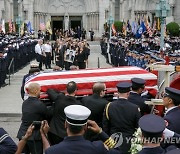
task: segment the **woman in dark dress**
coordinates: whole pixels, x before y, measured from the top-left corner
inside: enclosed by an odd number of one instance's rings
[[[84,51],[84,46],[81,46],[79,49],[77,56],[77,63],[79,67],[79,69],[85,69],[86,68],[86,64],[87,56],[85,49]]]

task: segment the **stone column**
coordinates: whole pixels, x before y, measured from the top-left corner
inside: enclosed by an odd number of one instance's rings
[[[100,37],[104,31],[105,15],[105,10],[103,2],[104,4],[106,0],[99,0],[99,32],[98,36]]]

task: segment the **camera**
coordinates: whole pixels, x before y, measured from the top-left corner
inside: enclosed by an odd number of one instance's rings
[[[40,121],[33,121],[32,125],[36,128],[34,129],[40,129],[41,125],[42,122]]]

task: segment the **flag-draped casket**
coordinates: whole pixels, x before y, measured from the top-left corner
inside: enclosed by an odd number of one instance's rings
[[[25,91],[30,83],[35,82],[40,84],[41,88],[41,98],[47,98],[46,91],[50,88],[60,91],[66,92],[66,84],[71,81],[75,81],[77,84],[78,89],[76,94],[79,96],[87,95],[92,94],[92,87],[94,83],[99,82],[104,82],[106,85],[108,94],[111,93],[117,92],[117,88],[116,87],[117,83],[124,81],[126,81],[130,82],[131,78],[137,77],[142,78],[146,80],[146,89],[148,89],[151,94],[155,94],[157,91],[157,76],[147,71],[137,67],[126,66],[126,67],[111,68],[91,69],[82,70],[66,71],[53,72],[45,73],[41,73],[35,76],[34,76],[27,81],[25,85]]]

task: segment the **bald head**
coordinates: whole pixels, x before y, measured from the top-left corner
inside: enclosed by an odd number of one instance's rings
[[[100,96],[102,92],[106,89],[106,87],[105,83],[99,82],[98,82],[94,84],[93,87],[93,93],[99,95]]]
[[[39,97],[40,95],[40,85],[37,83],[30,83],[28,87],[28,94],[31,96],[35,97]]]

